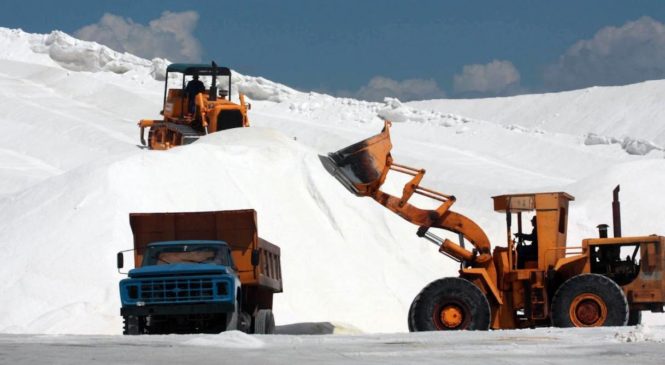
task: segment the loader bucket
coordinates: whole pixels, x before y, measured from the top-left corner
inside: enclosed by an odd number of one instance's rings
[[[381,133],[351,145],[336,152],[330,153],[326,156],[319,156],[327,171],[352,193],[358,196],[369,196],[383,184],[391,163],[390,151],[392,147],[389,131],[390,124],[387,120]]]

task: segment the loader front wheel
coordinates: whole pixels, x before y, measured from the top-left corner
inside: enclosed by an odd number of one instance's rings
[[[477,286],[463,278],[444,278],[435,281],[426,286],[415,298],[410,309],[408,322],[410,331],[462,330],[488,330],[490,323],[490,307],[487,298]]]
[[[414,319],[415,318],[414,309],[417,297],[412,301],[408,313],[407,322],[408,328],[410,332],[416,332],[415,328]]]
[[[561,285],[556,292],[552,301],[552,312],[551,317],[552,325],[558,327],[587,327],[610,326],[623,326],[627,324],[629,312],[627,300],[621,288],[612,280],[604,276],[596,274],[582,274],[569,279]]]

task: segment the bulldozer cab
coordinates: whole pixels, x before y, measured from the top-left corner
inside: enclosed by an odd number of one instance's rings
[[[225,67],[219,67],[214,62],[211,64],[184,64],[182,63],[172,64],[167,67],[164,86],[164,95],[163,114],[165,118],[183,118],[188,112],[188,96],[185,90],[188,82],[192,80],[194,75],[198,75],[204,84],[206,89],[202,96],[205,101],[213,101],[230,98],[231,92],[231,72],[229,68]]]
[[[518,194],[494,196],[494,211],[506,214],[507,236],[507,246],[510,253],[509,262],[511,269],[533,269],[546,270],[555,265],[558,260],[566,256],[567,223],[569,202],[574,200],[574,197],[564,192],[554,192],[550,193]],[[533,215],[532,223],[534,224],[532,233],[524,232],[532,228],[524,224],[524,214]],[[528,236],[527,240],[532,241],[530,246],[527,246],[518,238]],[[512,238],[516,234],[517,239]]]

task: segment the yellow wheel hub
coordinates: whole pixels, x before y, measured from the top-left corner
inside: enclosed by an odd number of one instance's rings
[[[446,305],[441,311],[440,318],[443,325],[449,328],[455,328],[459,326],[464,320],[463,313],[462,309],[456,305]]]

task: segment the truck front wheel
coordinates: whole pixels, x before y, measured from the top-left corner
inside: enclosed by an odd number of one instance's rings
[[[123,316],[124,324],[123,335],[139,335],[144,333],[145,327],[145,318],[137,316],[131,315]]]

